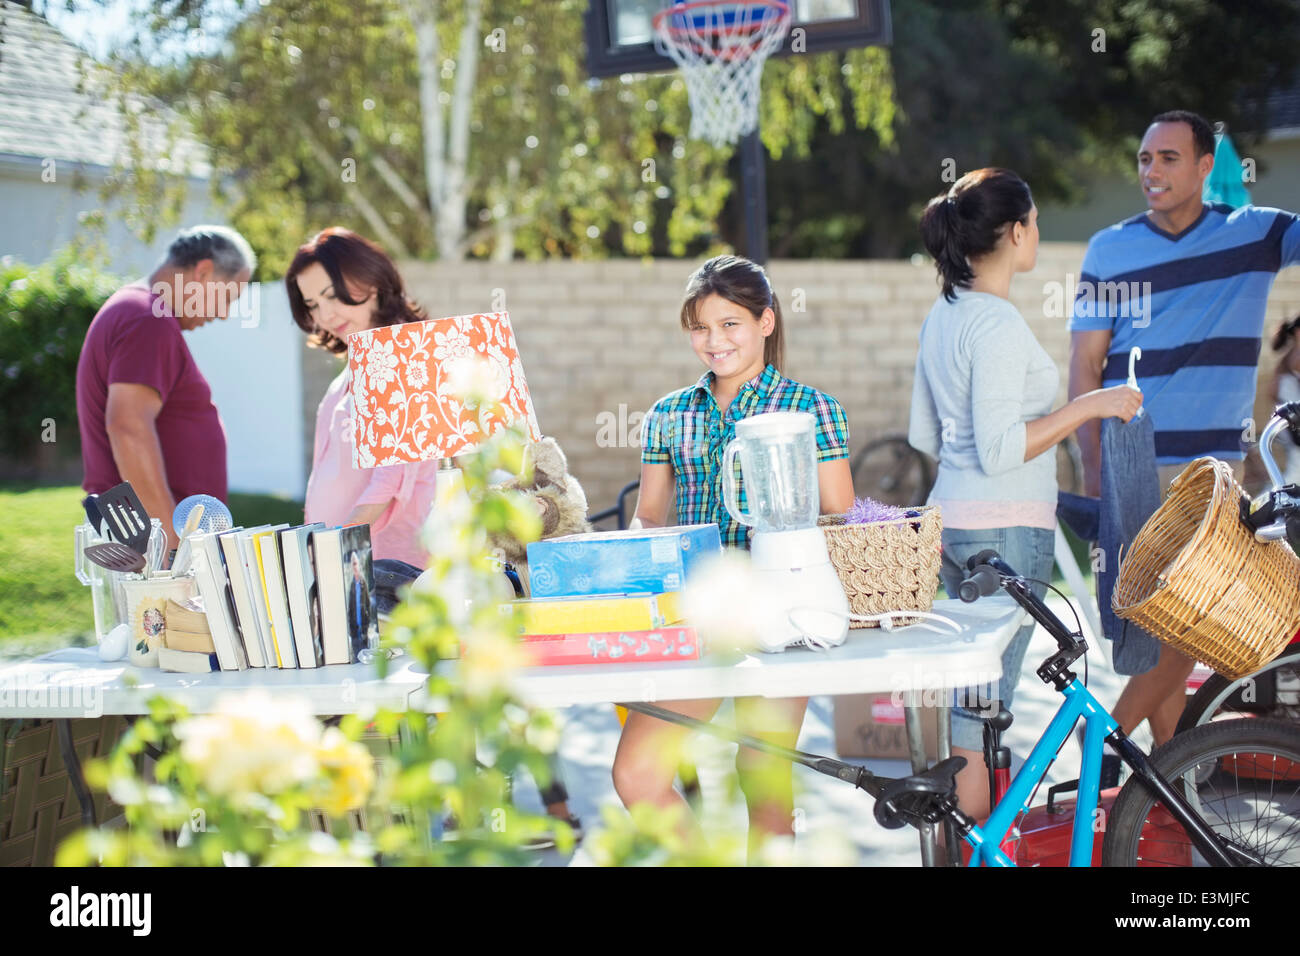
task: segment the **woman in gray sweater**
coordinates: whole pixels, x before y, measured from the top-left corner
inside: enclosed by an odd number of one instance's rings
[[[1028,185],[1008,169],[986,168],[969,173],[928,203],[921,220],[921,236],[937,267],[943,290],[921,328],[909,430],[909,444],[939,460],[938,476],[928,502],[942,507],[943,581],[950,596],[955,597],[969,556],[991,547],[1022,575],[1040,582],[1033,589],[1041,597],[1052,574],[1057,490],[1054,447],[1087,420],[1116,416],[1127,422],[1141,406],[1141,393],[1126,386],[1095,390],[1052,412],[1059,383],[1058,369],[1009,299],[1012,276],[1034,268],[1038,244],[1037,212]],[[995,694],[990,686],[959,691],[952,722],[954,754],[966,757],[967,765],[957,778],[961,807],[978,819],[987,816],[990,804],[982,752],[982,724],[974,713],[1001,703],[1009,708],[1034,625],[1022,626],[1002,656],[1003,672]]]

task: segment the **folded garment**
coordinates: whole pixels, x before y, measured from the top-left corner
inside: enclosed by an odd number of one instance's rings
[[[397,559],[379,559],[372,562],[375,587],[375,600],[378,614],[390,614],[400,601],[398,594],[399,589],[415,580],[423,571],[418,567]]]
[[[1098,542],[1099,550],[1094,568],[1100,618],[1105,637],[1113,642],[1113,661],[1116,672],[1123,675],[1141,674],[1153,667],[1159,658],[1159,641],[1139,627],[1116,616],[1111,604],[1122,552],[1126,553],[1141,528],[1160,505],[1160,487],[1155,458],[1153,426],[1148,413],[1125,424],[1113,417],[1103,420],[1101,432],[1101,499],[1059,492],[1057,514],[1081,539]]]

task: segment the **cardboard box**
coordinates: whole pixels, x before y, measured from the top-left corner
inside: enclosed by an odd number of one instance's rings
[[[521,637],[521,646],[537,665],[568,665],[606,663],[629,664],[646,663],[657,664],[666,661],[700,659],[702,647],[695,629],[688,626],[653,630],[578,634],[526,635]]]
[[[522,611],[524,634],[537,635],[653,630],[675,624],[683,619],[677,592],[659,594],[613,595],[579,598],[534,598],[515,601],[512,605]]]
[[[909,759],[903,707],[893,703],[891,693],[866,695],[841,695],[833,698],[835,743],[838,755],[843,758]],[[922,711],[922,724],[927,756],[930,763],[937,761],[937,708],[924,707]]]
[[[531,594],[535,598],[625,593],[660,593],[680,590],[695,569],[721,553],[719,530],[716,523],[676,527],[579,534],[530,543],[527,547]]]

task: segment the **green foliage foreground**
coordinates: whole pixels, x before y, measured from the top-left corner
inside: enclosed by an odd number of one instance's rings
[[[410,593],[385,630],[384,648],[398,649],[428,672],[427,693],[438,702],[436,718],[418,711],[344,717],[337,727],[322,727],[302,700],[263,692],[228,698],[212,714],[190,715],[180,702],[155,699],[149,716],[136,721],[107,760],[87,764],[87,779],[124,807],[127,827],[83,830],[59,847],[59,865],[304,865],[327,864],[450,865],[519,864],[533,859],[523,847],[532,835],[553,831],[561,853],[572,848],[572,834],[564,823],[517,810],[510,801],[509,780],[523,769],[543,786],[549,779],[547,756],[559,742],[552,716],[520,706],[509,689],[509,674],[521,664],[516,617],[501,612],[502,576],[489,554],[488,534],[507,531],[524,541],[535,540],[541,527],[534,508],[525,495],[488,488],[488,475],[498,467],[517,474],[522,468],[522,440],[513,434],[498,438],[462,464],[468,496],[441,500],[430,521],[432,587]],[[635,814],[607,811],[605,830],[592,837],[593,854],[600,863],[736,863],[741,853],[737,840],[712,842],[683,838],[674,818],[641,807]],[[373,755],[359,742],[368,725],[389,745]],[[448,813],[456,822],[454,838],[435,839],[436,823]],[[313,808],[326,812],[331,832],[313,830]],[[148,772],[141,772],[146,746],[163,753]],[[364,809],[368,830],[356,830],[349,815]],[[459,659],[452,679],[438,665],[448,659]],[[390,663],[382,653],[375,663],[382,675]]]

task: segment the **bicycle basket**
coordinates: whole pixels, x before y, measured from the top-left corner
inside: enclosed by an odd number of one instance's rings
[[[930,611],[938,587],[941,558],[941,512],[938,506],[925,506],[912,509],[921,513],[918,517],[845,525],[841,516],[822,516],[818,522],[824,533],[830,558],[843,586],[853,615],[871,615],[894,611]],[[850,628],[878,626],[876,622],[851,621]]]
[[[1259,543],[1239,519],[1239,503],[1244,493],[1227,463],[1206,457],[1196,459],[1175,479],[1163,504],[1143,526],[1121,564],[1111,603],[1117,616],[1130,620],[1187,656],[1203,662],[1231,680],[1252,673],[1278,654],[1300,625],[1300,560],[1284,542]]]

